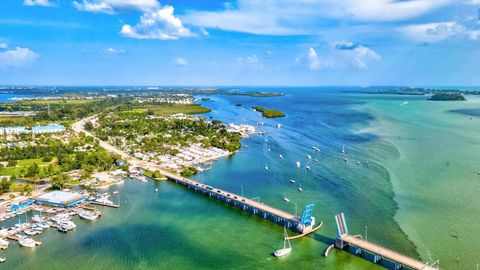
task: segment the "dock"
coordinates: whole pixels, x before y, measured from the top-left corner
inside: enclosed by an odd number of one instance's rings
[[[119,205],[113,204],[108,204],[96,201],[91,201],[88,203],[101,206],[116,208],[119,208]],[[85,208],[86,210],[85,206],[82,208]]]

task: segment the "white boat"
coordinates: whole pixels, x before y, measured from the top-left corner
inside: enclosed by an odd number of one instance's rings
[[[7,249],[9,244],[10,243],[6,240],[2,239],[0,239],[0,248],[3,249]]]
[[[320,149],[318,147],[314,146],[312,146],[312,150],[313,149],[318,152],[320,152]]]
[[[37,234],[38,233],[32,230],[25,230],[24,233],[29,236],[32,236]]]
[[[0,263],[2,263],[6,262],[6,258],[4,257],[0,257]]]
[[[24,238],[26,239],[22,239],[18,241],[21,246],[26,247],[32,248],[35,247],[36,243],[35,240],[34,240],[30,238]]]
[[[94,220],[98,218],[99,215],[95,213],[88,211],[83,211],[79,213],[79,216],[84,219],[90,220]]]
[[[46,223],[39,223],[38,226],[43,229],[46,229],[51,228],[49,227],[51,226]]]
[[[295,180],[291,179],[290,182],[291,183],[295,183]]]
[[[301,167],[301,164],[298,160],[296,163],[296,167],[299,168]]]
[[[307,155],[307,159],[311,160],[312,159],[311,155]]]
[[[307,165],[307,166],[304,167],[308,170],[311,170],[311,167]]]
[[[272,151],[270,150],[272,149],[268,148],[268,152]]]
[[[359,165],[362,164],[358,161],[356,162],[358,166]]]
[[[302,189],[301,184],[298,189],[300,192],[303,192],[303,187]]]
[[[275,127],[277,128],[281,128],[282,125],[280,124],[276,124]]]
[[[283,155],[281,154],[279,155],[280,159],[284,159]]]
[[[345,154],[345,148],[343,144],[342,147],[342,154]]]
[[[289,239],[288,241],[288,237],[285,227],[284,229],[284,247],[281,249],[275,251],[274,254],[275,257],[281,257],[290,254],[292,250],[290,243]],[[287,248],[287,244],[288,242],[288,246]]]
[[[39,223],[43,222],[43,217],[42,219],[39,215],[35,215],[32,217],[32,221],[35,222]]]
[[[315,162],[319,162],[318,157],[317,159],[316,157]]]
[[[289,201],[291,200],[286,197],[284,197],[284,201],[289,202],[291,202]]]
[[[267,170],[269,169],[267,163],[265,166],[265,170],[269,171]]]

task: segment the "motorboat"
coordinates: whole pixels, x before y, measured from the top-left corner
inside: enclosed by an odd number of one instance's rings
[[[291,183],[295,183],[295,180],[291,179],[290,182]]]
[[[90,220],[94,220],[98,218],[99,215],[96,213],[88,211],[83,211],[79,213],[79,216],[84,219]]]
[[[284,197],[284,201],[289,202],[291,202],[289,201],[291,200],[286,197]]]
[[[284,159],[283,155],[281,154],[279,155],[280,159]]]
[[[298,160],[296,163],[296,167],[299,168],[301,167],[301,164]]]
[[[37,234],[38,233],[30,229],[29,230],[25,230],[24,233],[29,236],[32,236]]]
[[[32,248],[36,246],[36,241],[31,238],[25,238],[23,239],[22,239],[18,241],[21,246],[26,247]]]
[[[0,248],[3,249],[7,249],[9,244],[10,243],[6,240],[2,239],[0,239]]]
[[[307,159],[311,160],[312,158],[312,156],[311,155],[307,155]]]
[[[307,166],[304,167],[308,170],[311,170],[311,167],[307,165]]]
[[[66,233],[68,232],[68,229],[64,228],[66,227],[60,226],[56,229],[61,232]]]

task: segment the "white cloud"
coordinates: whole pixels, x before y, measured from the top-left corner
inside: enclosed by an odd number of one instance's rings
[[[225,5],[225,9],[221,11],[191,11],[181,18],[186,22],[199,27],[212,28],[217,28],[229,31],[245,32],[256,34],[281,35],[303,34],[318,33],[319,30],[317,26],[329,20],[361,22],[379,22],[404,20],[418,17],[438,8],[456,2],[452,0],[413,0],[405,1],[383,0],[346,0],[342,1],[334,0],[238,0],[237,5]]]
[[[237,65],[240,67],[250,68],[259,69],[264,69],[264,66],[262,62],[258,59],[257,55],[253,54],[252,55],[244,57],[238,57],[237,60]]]
[[[73,6],[79,10],[89,12],[100,13],[113,14],[120,11],[137,11],[146,12],[160,8],[160,5],[157,0],[82,0],[81,2],[77,1],[73,1]]]
[[[302,53],[295,58],[296,67],[302,67],[311,70],[340,69],[350,68],[359,69],[367,69],[369,62],[381,60],[381,56],[373,50],[363,45],[345,41],[343,41],[334,43],[328,48],[322,51],[321,56],[314,48],[310,47],[307,53]]]
[[[108,54],[123,54],[126,52],[122,49],[121,49],[111,48],[111,47],[106,49],[105,48],[105,53]]]
[[[473,40],[477,40],[479,36],[479,30],[469,29],[455,21],[451,21],[447,22],[441,22],[422,24],[410,25],[403,27],[399,28],[399,31],[403,32],[405,35],[415,41],[432,43],[442,41],[450,38],[457,37],[465,37],[469,38]]]
[[[16,47],[15,49],[8,49],[4,51],[0,51],[0,68],[7,67],[20,67],[28,65],[39,57],[39,54],[36,53],[27,48]]]
[[[123,25],[120,34],[126,37],[141,39],[175,40],[182,37],[187,37],[196,36],[188,28],[184,27],[182,21],[178,18],[174,16],[174,8],[171,6],[164,6],[163,8],[143,14],[140,18],[140,22],[133,26],[127,24]]]
[[[28,6],[38,6],[49,7],[53,7],[58,6],[55,3],[51,2],[48,0],[24,0],[23,5]]]
[[[7,49],[8,47],[9,46],[5,43],[0,43],[0,49]]]
[[[178,66],[188,66],[188,63],[186,59],[182,58],[177,58],[174,60],[174,64]]]

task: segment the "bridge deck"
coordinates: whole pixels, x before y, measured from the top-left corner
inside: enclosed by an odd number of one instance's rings
[[[345,242],[348,242],[349,244],[381,256],[397,263],[401,264],[405,266],[413,269],[432,270],[438,269],[433,267],[427,264],[396,252],[391,250],[369,242],[365,240],[354,237],[350,235],[344,235],[340,238]]]

